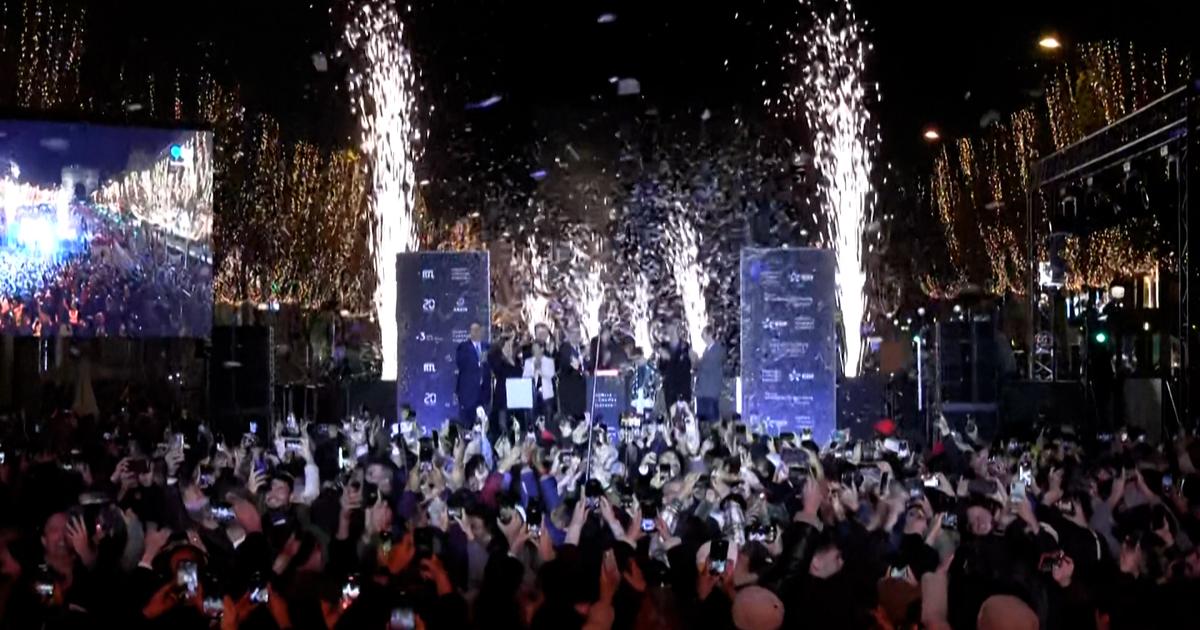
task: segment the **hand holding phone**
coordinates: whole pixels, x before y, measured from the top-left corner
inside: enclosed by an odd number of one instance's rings
[[[729,549],[728,540],[724,538],[720,538],[712,541],[710,545],[710,550],[708,558],[708,569],[710,574],[715,575],[720,575],[724,573],[727,565],[727,560]]]

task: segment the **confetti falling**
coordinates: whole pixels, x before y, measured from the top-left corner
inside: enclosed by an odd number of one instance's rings
[[[356,63],[352,63],[348,79],[354,108],[359,118],[362,148],[369,161],[372,183],[370,199],[374,218],[372,242],[377,280],[374,296],[376,318],[380,326],[384,380],[394,380],[397,374],[396,283],[396,255],[402,252],[414,251],[418,244],[414,212],[416,204],[416,180],[414,168],[421,134],[416,125],[415,77],[410,54],[404,43],[404,26],[392,2],[366,1],[359,5],[346,26],[344,38],[349,49],[355,53]]]
[[[871,179],[878,138],[871,134],[872,125],[863,78],[867,48],[849,1],[828,15],[819,18],[799,42],[807,53],[804,80],[793,98],[803,102],[803,111],[813,135],[814,155],[813,162],[821,176],[819,191],[822,209],[829,218],[827,239],[836,252],[838,298],[844,329],[845,359],[842,367],[847,377],[858,375],[863,353],[861,330],[866,312],[863,231],[870,218],[875,197]]]
[[[701,264],[699,254],[700,237],[687,210],[680,204],[676,204],[676,212],[671,214],[666,232],[667,242],[667,260],[680,295],[690,344],[699,353],[705,348],[702,333],[708,325],[709,319],[705,294],[709,281],[708,270]]]

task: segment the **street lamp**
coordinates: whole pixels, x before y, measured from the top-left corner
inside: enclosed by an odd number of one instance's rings
[[[1045,50],[1056,50],[1062,47],[1061,41],[1055,35],[1044,35],[1038,42],[1039,47]]]
[[[926,129],[923,134],[924,139],[930,142],[936,141],[940,139],[940,135],[938,131],[932,127]]]

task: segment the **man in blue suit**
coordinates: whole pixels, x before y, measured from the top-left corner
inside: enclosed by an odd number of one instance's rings
[[[469,329],[469,337],[458,345],[456,352],[457,382],[456,389],[460,412],[459,421],[463,427],[472,427],[475,421],[477,407],[482,406],[487,413],[491,395],[491,377],[487,365],[488,346],[482,340],[482,326],[477,323],[472,323]]]

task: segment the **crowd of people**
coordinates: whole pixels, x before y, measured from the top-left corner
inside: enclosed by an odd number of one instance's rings
[[[212,284],[211,265],[168,246],[163,239],[132,223],[120,223],[89,203],[72,202],[72,215],[80,222],[77,239],[57,252],[32,252],[0,235],[0,334],[27,336],[118,336],[177,337],[206,336],[211,328],[212,306]]]
[[[1035,433],[982,439],[976,426],[938,421],[932,443],[922,444],[883,419],[861,440],[838,431],[828,445],[816,445],[808,432],[769,434],[735,416],[699,417],[689,399],[675,399],[662,414],[649,408],[607,427],[562,413],[510,419],[494,431],[482,407],[469,424],[419,418],[407,407],[395,423],[361,414],[338,423],[256,422],[222,431],[191,419],[102,421],[61,414],[46,425],[6,422],[0,447],[0,628],[144,627],[149,628],[842,628],[1190,628],[1200,602],[1200,478],[1193,464],[1200,443],[1186,435],[1156,446],[1135,429],[1112,435],[1077,435],[1070,427],[1042,426]]]

